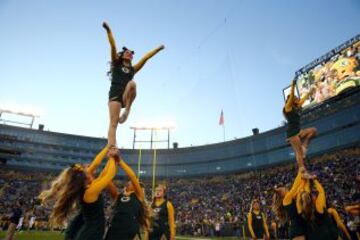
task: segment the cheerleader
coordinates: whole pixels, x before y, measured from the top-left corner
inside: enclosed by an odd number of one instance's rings
[[[305,179],[302,178],[303,174],[306,170],[304,168],[300,168],[295,179],[293,184],[290,190],[285,187],[280,187],[276,188],[273,197],[272,209],[275,214],[282,224],[288,223],[288,234],[290,239],[297,240],[305,240],[306,230],[306,222],[299,213],[296,203],[297,195],[301,188],[305,183]]]
[[[283,109],[283,113],[288,123],[287,128],[286,134],[287,136],[287,140],[291,145],[295,153],[296,158],[298,167],[304,167],[303,159],[305,158],[307,150],[309,144],[311,139],[316,136],[317,132],[316,128],[309,128],[301,129],[300,122],[301,112],[301,108],[303,104],[310,95],[313,92],[314,88],[311,89],[308,94],[306,94],[303,98],[299,99],[295,96],[295,85],[296,83],[295,80],[292,82],[290,94],[287,98],[285,105]]]
[[[133,102],[136,96],[136,85],[133,79],[134,75],[139,72],[146,62],[148,60],[165,47],[162,45],[148,53],[136,64],[132,66],[132,62],[134,51],[130,50],[125,47],[122,48],[123,51],[117,52],[115,41],[110,28],[104,21],[103,26],[107,33],[111,49],[111,67],[110,71],[111,79],[111,85],[109,93],[109,101],[108,103],[110,119],[110,123],[108,133],[108,145],[116,145],[116,131],[118,123],[124,123],[128,117]],[[124,112],[121,114],[121,108],[125,108]]]
[[[71,240],[75,239],[77,234],[82,227],[85,222],[84,221],[84,217],[81,211],[79,211],[71,220],[67,226],[65,232],[65,240]],[[92,179],[96,178],[95,177],[95,171],[101,163],[106,154],[107,150],[108,152],[108,147],[106,146],[103,150],[99,152],[99,153],[93,161],[88,167],[87,169],[89,177]],[[106,173],[109,166],[108,162],[102,174]]]
[[[145,231],[149,231],[150,227],[150,220],[151,212],[147,203],[146,203],[144,191],[140,183],[132,169],[121,159],[118,163],[121,168],[123,169],[130,180],[124,188],[123,192],[119,193],[114,184],[110,183],[110,189],[115,200],[115,204],[111,221],[105,239],[108,240],[132,240],[141,239],[140,234],[141,227]]]
[[[315,176],[314,180],[309,180],[314,187],[317,194],[313,195],[307,188],[299,193],[299,208],[298,210],[307,224],[306,235],[306,240],[336,240],[338,237],[338,233],[336,225],[332,221],[329,213],[326,207],[326,201],[325,190]]]
[[[168,200],[166,195],[167,191],[167,187],[163,184],[159,184],[155,190],[155,195],[153,200],[152,207],[154,214],[152,226],[152,230],[149,235],[149,240],[175,240],[176,231],[175,220],[175,212],[172,203]]]
[[[76,235],[75,240],[98,240],[103,238],[105,226],[105,220],[103,208],[103,200],[100,194],[105,187],[109,184],[116,174],[116,162],[119,153],[117,148],[111,147],[109,150],[106,146],[95,159],[89,167],[82,164],[74,164],[70,167],[66,168],[53,182],[50,189],[42,192],[39,197],[44,204],[51,200],[55,201],[53,209],[50,218],[50,223],[54,226],[63,226],[68,217],[73,214],[75,210],[79,209],[82,214],[83,223],[81,228]],[[107,152],[109,159],[101,174],[95,180],[93,177],[93,172],[100,164],[102,159],[106,154]]]
[[[270,239],[269,230],[268,232],[268,227],[265,215],[260,209],[260,203],[258,199],[254,199],[251,204],[250,212],[248,213],[247,217],[248,229],[250,233],[252,239]]]

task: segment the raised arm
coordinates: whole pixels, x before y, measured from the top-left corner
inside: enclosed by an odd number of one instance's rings
[[[310,181],[309,180],[305,181],[303,192],[304,191],[305,191],[309,193],[311,192],[310,183]]]
[[[286,193],[284,198],[283,201],[283,205],[285,206],[290,205],[295,197],[296,197],[299,187],[301,187],[302,181],[302,175],[301,170],[299,170],[297,175],[295,179],[291,189]]]
[[[321,184],[320,184],[318,180],[315,179],[314,182],[315,189],[318,191],[318,195],[316,199],[316,209],[318,213],[323,214],[326,207],[326,198],[324,189]]]
[[[164,49],[164,45],[162,45],[157,48],[149,52],[136,64],[134,66],[135,73],[137,73],[144,65],[147,61],[148,60],[156,54],[163,49]]]
[[[115,185],[111,180],[108,186],[107,185],[107,190],[110,192],[111,196],[112,199],[116,199],[118,197],[119,193],[119,191],[118,191],[116,186]],[[105,166],[104,169],[99,176],[100,178],[104,176],[106,174],[107,174],[110,164],[110,161],[108,161]]]
[[[301,183],[298,189],[298,192],[296,194],[296,205],[297,213],[300,214],[301,214],[303,210],[301,202],[301,196],[300,192],[301,194],[304,190],[305,192],[305,185],[310,183],[308,182],[310,181],[302,179]]]
[[[109,149],[108,146],[105,146],[97,155],[93,160],[89,166],[87,170],[93,176],[95,171],[101,163],[102,161],[105,157]]]
[[[296,82],[294,79],[292,82],[290,93],[285,105],[285,110],[286,112],[290,112],[292,109],[292,107],[295,95],[295,88]]]
[[[102,190],[108,186],[108,185],[115,176],[116,174],[116,166],[115,159],[111,157],[108,161],[109,161],[109,165],[108,168],[103,170],[103,171],[107,170],[106,171],[103,175],[103,172],[99,177],[94,180],[86,190],[83,198],[86,203],[90,203],[95,202],[98,198]]]
[[[123,169],[129,178],[131,182],[134,187],[135,193],[137,197],[140,201],[143,201],[145,197],[144,198],[144,193],[136,176],[136,175],[132,169],[121,159],[119,162],[120,167]]]
[[[110,28],[106,22],[104,22],[102,26],[104,27],[107,32],[107,34],[111,49],[111,59],[113,63],[116,60],[117,56],[117,52],[115,40],[112,34],[112,32]]]
[[[329,208],[328,211],[328,213],[332,215],[335,220],[337,225],[340,230],[341,228],[341,230],[347,238],[349,240],[351,240],[351,237],[343,222],[343,221],[336,210],[337,209],[331,208]]]
[[[168,200],[167,204],[168,216],[168,221],[170,229],[170,240],[175,240],[176,233],[175,216],[175,211],[173,205]]]

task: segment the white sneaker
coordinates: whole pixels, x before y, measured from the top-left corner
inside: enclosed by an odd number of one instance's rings
[[[123,114],[122,113],[119,119],[119,123],[121,124],[123,123],[127,120],[129,112],[129,111],[125,110]]]

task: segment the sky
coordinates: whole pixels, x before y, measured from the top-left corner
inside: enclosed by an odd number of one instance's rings
[[[300,0],[181,0],[136,0],[132,1],[116,0],[80,0],[76,1],[66,0],[0,0],[0,107],[36,108],[40,115],[33,125],[44,124],[45,130],[105,138],[107,134],[108,122],[107,100],[110,83],[107,73],[109,69],[110,50],[105,31],[101,26],[103,21],[108,22],[114,34],[118,48],[125,46],[135,50],[134,64],[146,53],[164,43],[165,49],[150,60],[135,77],[137,85],[137,96],[127,122],[119,126],[117,136],[119,147],[132,148],[133,133],[130,127],[141,123],[171,121],[177,126],[171,133],[171,142],[179,142],[179,147],[194,146],[223,142],[223,129],[219,124],[220,112],[224,112],[226,141],[252,135],[251,129],[257,127],[262,132],[278,127],[283,119],[281,112],[284,102],[282,90],[289,85],[296,71],[345,41],[360,33],[360,0]],[[138,133],[138,140],[149,140],[150,134]],[[163,133],[157,133],[154,139],[161,140],[167,136]],[[148,148],[147,144],[139,144],[135,147]],[[157,144],[158,148],[167,146],[163,144]]]

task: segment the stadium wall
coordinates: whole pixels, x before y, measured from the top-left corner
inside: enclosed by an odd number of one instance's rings
[[[290,161],[294,161],[294,155],[292,150],[285,140],[286,125],[260,134],[228,142],[192,147],[173,149],[157,149],[157,176],[162,177],[208,175],[245,171],[281,164]],[[0,166],[10,168],[33,169],[51,171],[58,171],[76,162],[88,163],[106,143],[106,139],[89,137],[37,130],[0,124]],[[303,126],[308,127],[313,126],[318,129],[318,136],[311,144],[308,155],[317,155],[328,151],[360,144],[360,89],[356,88],[328,101],[314,109],[307,110],[303,115]],[[142,150],[142,160],[141,169],[143,177],[152,177],[153,150]],[[128,149],[122,149],[122,156],[133,168],[137,170],[138,150]]]

